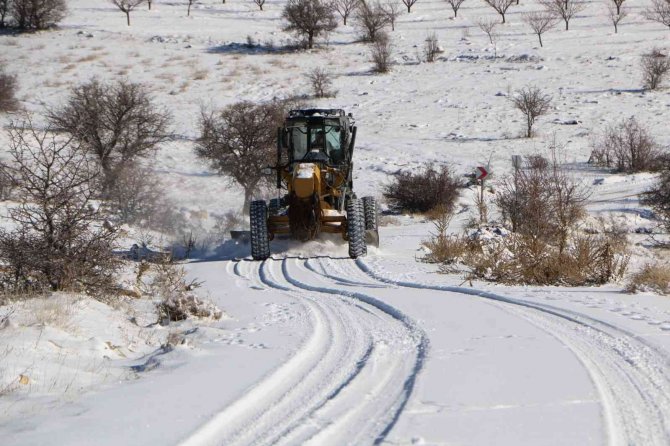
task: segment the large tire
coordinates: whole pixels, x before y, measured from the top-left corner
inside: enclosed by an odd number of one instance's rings
[[[347,215],[347,226],[349,246],[349,256],[354,259],[367,254],[367,248],[365,236],[365,221],[364,206],[362,200],[354,199],[350,199],[347,203],[346,207]]]
[[[250,227],[251,255],[254,260],[264,260],[268,258],[270,254],[270,249],[267,219],[268,221],[268,208],[265,201],[259,200],[261,201],[253,201],[250,206]]]
[[[376,199],[369,196],[362,199],[364,208],[366,240],[366,244],[379,247],[379,240],[378,225],[379,217]]]

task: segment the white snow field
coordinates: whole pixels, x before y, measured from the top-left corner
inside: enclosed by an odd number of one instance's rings
[[[261,263],[248,260],[248,246],[228,242],[187,265],[190,276],[204,281],[204,293],[230,316],[219,321],[140,329],[120,312],[97,301],[73,299],[73,317],[31,317],[37,303],[0,309],[0,386],[29,370],[32,387],[0,395],[0,445],[9,445],[529,445],[670,445],[670,299],[650,294],[624,295],[622,282],[599,287],[515,287],[463,282],[462,276],[437,274],[434,266],[416,261],[432,228],[421,216],[397,216],[381,229],[381,247],[356,261],[347,258],[347,246],[335,237],[308,243],[272,242],[273,257]],[[541,8],[536,0],[511,6],[495,49],[476,24],[480,17],[497,17],[482,0],[466,0],[456,20],[443,0],[419,0],[410,14],[402,14],[392,33],[395,64],[390,74],[373,75],[367,49],[352,26],[339,26],[316,50],[292,53],[277,51],[291,36],[281,31],[284,0],[269,0],[261,12],[251,0],[197,1],[186,18],[187,2],[158,0],[133,12],[129,28],[122,13],[105,0],[70,0],[68,17],[53,31],[22,35],[0,34],[0,65],[18,76],[21,106],[37,114],[64,101],[70,87],[90,79],[126,79],[147,84],[158,103],[172,110],[175,136],[146,165],[159,175],[167,197],[195,229],[211,227],[215,218],[242,207],[242,191],[195,158],[193,148],[201,105],[219,107],[241,100],[259,101],[311,93],[304,73],[322,65],[334,74],[337,97],[308,101],[311,105],[345,109],[356,117],[358,128],[354,183],[357,194],[379,196],[391,173],[429,163],[448,163],[463,175],[490,161],[493,185],[512,169],[510,155],[544,152],[553,138],[564,147],[560,156],[593,189],[588,209],[593,216],[610,215],[625,223],[635,244],[631,269],[660,254],[633,231],[654,225],[636,197],[654,181],[653,174],[614,175],[586,165],[593,141],[608,124],[632,115],[648,126],[661,145],[669,145],[670,90],[643,92],[638,58],[655,46],[670,51],[670,30],[641,17],[649,0],[633,0],[617,35],[608,20],[606,2],[590,1],[564,32],[561,24],[544,35],[541,49],[521,15]],[[538,121],[536,138],[520,138],[523,120],[507,98],[508,92],[528,85],[538,86],[553,97],[553,110]],[[425,38],[434,30],[444,51],[435,63],[419,63]],[[452,231],[461,230],[474,199],[466,190]],[[172,349],[160,347],[171,330],[184,331],[186,342]],[[0,132],[0,157],[5,157],[6,134]],[[0,114],[3,126],[17,117]],[[247,36],[260,45],[250,49]]]

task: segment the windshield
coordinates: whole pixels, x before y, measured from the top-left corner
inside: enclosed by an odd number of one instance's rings
[[[338,122],[328,123],[324,125],[313,125],[299,124],[290,128],[290,145],[294,161],[300,161],[305,157],[308,151],[317,151],[326,154],[331,162],[336,163],[340,163],[343,159],[343,153],[341,149],[341,128]]]

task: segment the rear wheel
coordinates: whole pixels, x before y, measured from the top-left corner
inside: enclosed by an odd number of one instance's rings
[[[379,243],[378,225],[379,217],[377,204],[375,198],[370,196],[362,198],[364,209],[366,236],[366,244],[378,247]]]
[[[365,237],[365,217],[363,201],[358,199],[350,199],[347,203],[346,207],[347,215],[347,226],[349,246],[349,254],[351,258],[357,258],[363,256],[367,253],[367,249]]]
[[[268,258],[270,254],[269,238],[267,221],[268,219],[268,208],[265,201],[259,200],[261,201],[253,201],[250,206],[250,228],[251,250],[251,255],[254,260],[264,260]]]

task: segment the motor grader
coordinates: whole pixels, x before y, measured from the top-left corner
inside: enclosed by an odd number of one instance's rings
[[[341,234],[344,240],[348,241],[350,258],[355,258],[367,254],[367,244],[378,244],[378,211],[374,197],[357,198],[353,190],[353,163],[352,158],[356,136],[356,127],[353,117],[340,109],[302,109],[290,111],[277,135],[277,165],[268,168],[268,173],[275,173],[278,196],[267,202],[263,200],[253,201],[250,207],[250,240],[252,257],[256,260],[264,260],[270,256],[270,241],[282,234],[301,241],[313,240],[323,233]]]

